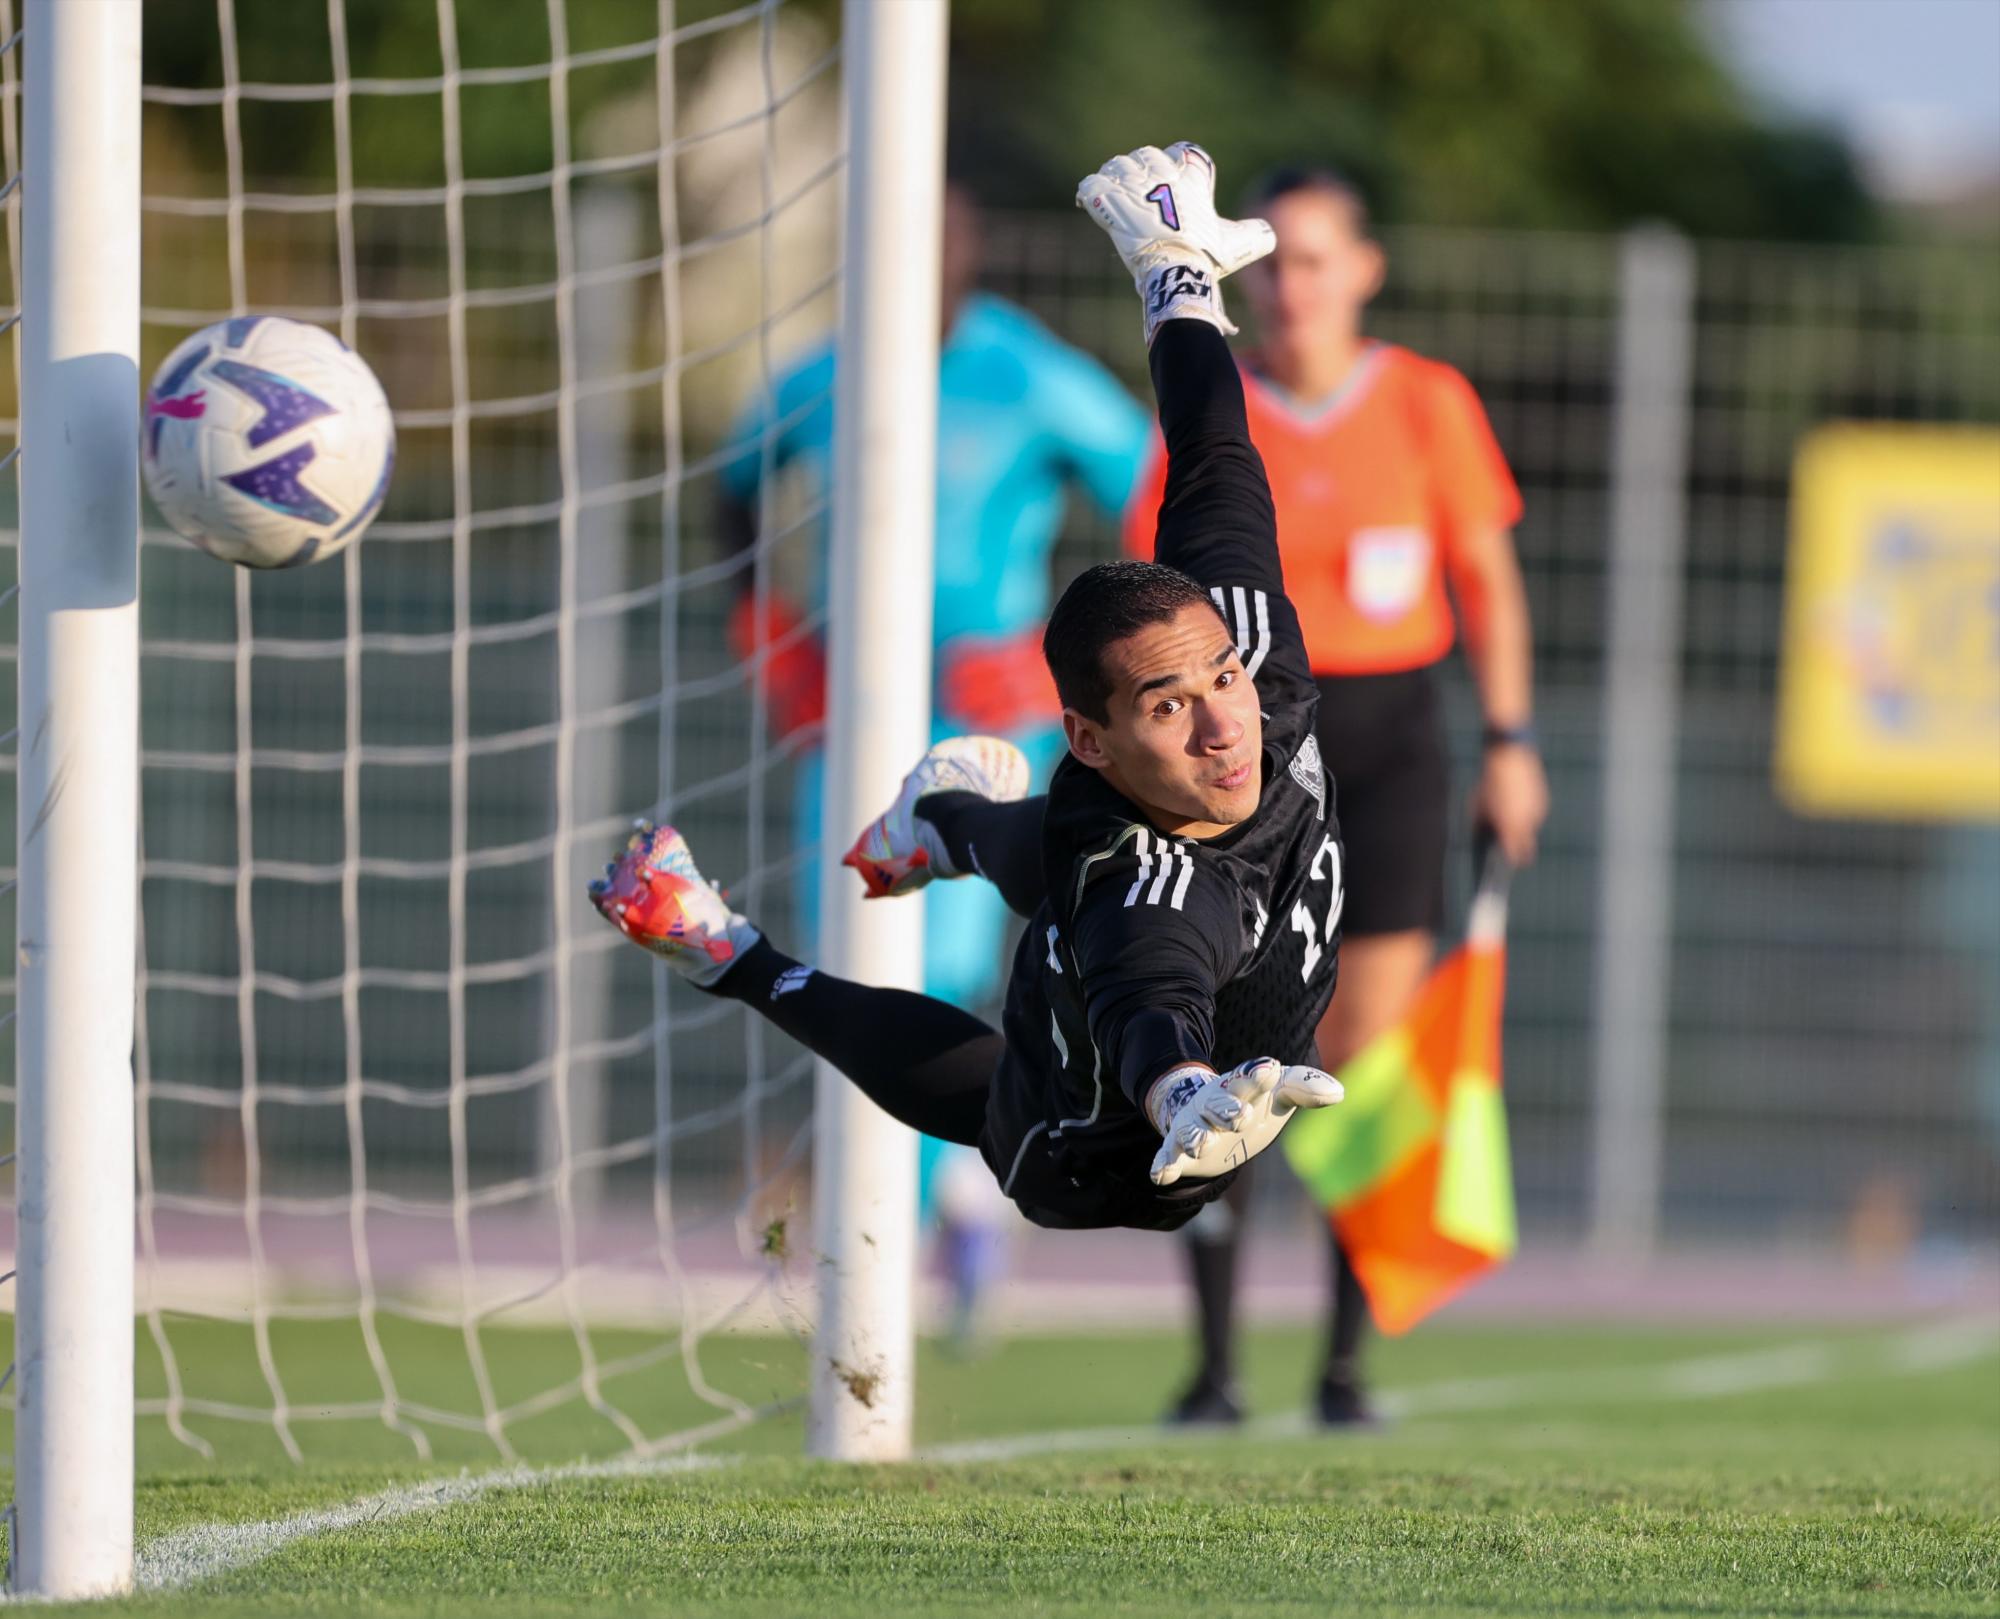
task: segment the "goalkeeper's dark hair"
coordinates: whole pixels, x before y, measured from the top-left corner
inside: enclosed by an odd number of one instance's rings
[[[1062,702],[1098,724],[1108,723],[1113,683],[1105,668],[1104,653],[1112,644],[1152,625],[1168,622],[1191,604],[1206,607],[1221,616],[1207,592],[1190,576],[1162,563],[1123,560],[1095,565],[1078,576],[1063,593],[1050,617],[1043,639],[1044,655]]]
[[[1318,195],[1337,202],[1347,210],[1354,233],[1358,238],[1367,239],[1372,235],[1371,212],[1366,194],[1353,179],[1331,168],[1299,165],[1283,165],[1263,172],[1246,192],[1241,212],[1244,216],[1257,216],[1273,202],[1297,194]]]

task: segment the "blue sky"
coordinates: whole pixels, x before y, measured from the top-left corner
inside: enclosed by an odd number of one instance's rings
[[[1772,103],[1837,125],[1853,140],[1873,179],[1887,191],[1916,200],[1950,195],[2000,174],[2000,0],[1706,0],[1710,26],[1739,74]]]

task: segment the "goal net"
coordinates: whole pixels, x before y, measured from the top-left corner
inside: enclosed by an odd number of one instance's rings
[[[400,459],[385,511],[361,543],[330,564],[271,575],[232,571],[169,534],[148,510],[141,556],[141,896],[137,1031],[140,1459],[173,1442],[222,1456],[508,1457],[673,1448],[790,1408],[804,1397],[814,1266],[804,1234],[812,1118],[811,1066],[736,1006],[698,997],[602,927],[582,895],[636,813],[674,821],[741,906],[789,934],[812,850],[798,796],[816,728],[776,735],[765,719],[773,649],[740,659],[726,634],[731,611],[807,574],[823,540],[824,481],[775,477],[774,381],[835,319],[841,145],[835,8],[770,0],[149,0],[144,13],[142,374],[189,331],[228,316],[281,313],[332,329],[373,364],[396,411]],[[715,520],[724,477],[757,488],[755,543],[736,545]],[[5,56],[8,173],[16,173],[20,51]],[[3,588],[17,579],[18,521],[6,522]],[[733,451],[730,424],[754,409],[766,426]],[[10,261],[19,287],[19,213],[9,212]]]

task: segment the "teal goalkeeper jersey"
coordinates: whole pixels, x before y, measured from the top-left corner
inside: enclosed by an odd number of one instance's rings
[[[1067,486],[1079,485],[1106,514],[1120,514],[1149,449],[1149,418],[1102,365],[1058,339],[1031,315],[998,297],[981,293],[967,297],[940,354],[934,643],[941,647],[960,637],[1003,637],[1031,630],[1050,607],[1050,553],[1061,530]],[[769,460],[774,471],[798,465],[822,492],[831,489],[834,352],[829,343],[809,352],[776,381],[770,412],[755,404],[735,426],[720,476],[731,495],[746,504],[755,499],[765,464],[764,436],[774,433]],[[822,542],[814,593],[823,597],[825,568]]]

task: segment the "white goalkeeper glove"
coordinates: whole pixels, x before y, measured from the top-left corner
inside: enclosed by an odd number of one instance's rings
[[[1271,1058],[1257,1058],[1221,1075],[1199,1064],[1173,1069],[1149,1088],[1146,1111],[1164,1139],[1150,1169],[1152,1182],[1165,1187],[1183,1178],[1211,1178],[1243,1165],[1273,1142],[1297,1108],[1330,1106],[1342,1100],[1343,1088],[1332,1076],[1309,1066],[1286,1066]]]
[[[1143,301],[1146,340],[1149,346],[1161,322],[1174,318],[1199,318],[1232,336],[1237,330],[1224,313],[1219,280],[1271,251],[1276,243],[1271,226],[1262,219],[1226,220],[1217,216],[1214,201],[1215,165],[1206,150],[1184,140],[1164,149],[1143,146],[1130,154],[1115,157],[1079,184],[1076,201],[1108,232],[1136,282]]]

